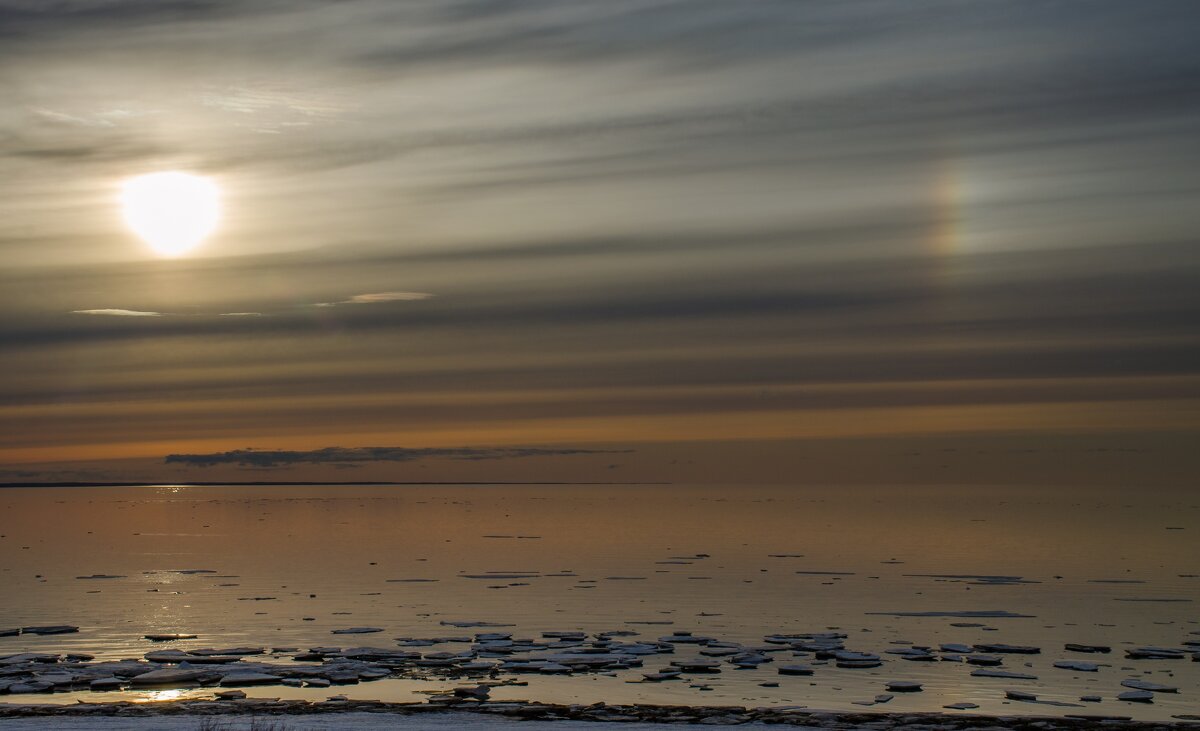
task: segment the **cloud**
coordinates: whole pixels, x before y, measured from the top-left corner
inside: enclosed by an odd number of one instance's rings
[[[70,314],[78,314],[102,316],[147,317],[199,317],[210,316],[209,313],[198,313],[186,314],[151,311],[135,310],[120,308],[103,308],[95,309],[72,310]],[[269,317],[266,313],[254,311],[217,312],[217,317]]]
[[[177,313],[167,313],[155,311],[147,311],[118,308],[72,310],[71,314],[79,314],[99,316],[144,317],[165,317],[170,316],[175,317],[182,316]],[[249,311],[239,311],[235,312],[226,312],[218,313],[217,317],[264,317],[269,316],[261,312]],[[204,316],[204,313],[197,313],[192,316]],[[186,317],[189,315],[181,315]]]
[[[33,109],[34,114],[50,122],[86,127],[101,127],[110,128],[114,126],[112,121],[102,116],[87,117],[77,116],[53,110],[45,109]]]
[[[434,297],[432,293],[400,291],[388,291],[390,292],[368,293],[353,295],[348,299],[339,301],[314,303],[315,307],[331,307],[344,304],[367,304],[400,301],[419,301]]]
[[[414,301],[427,299],[434,296],[430,293],[414,292],[395,291],[391,292],[371,293],[355,295],[344,302],[354,304],[371,303],[395,301]]]
[[[73,310],[72,314],[79,314],[99,316],[145,317],[161,317],[165,313],[150,311],[144,311],[114,308],[99,309]]]
[[[569,456],[599,454],[626,454],[634,450],[609,450],[525,447],[503,448],[483,448],[461,447],[438,448],[372,447],[347,448],[328,447],[320,449],[304,451],[244,449],[204,454],[170,454],[165,457],[164,463],[201,467],[229,464],[252,468],[275,468],[306,464],[327,464],[339,467],[346,467],[369,462],[408,462],[436,458],[463,461],[481,461],[546,456]]]

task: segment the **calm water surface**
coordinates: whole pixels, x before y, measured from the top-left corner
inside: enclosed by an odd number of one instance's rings
[[[104,659],[140,656],[151,649],[256,645],[270,647],[395,646],[394,638],[471,634],[441,622],[484,621],[509,624],[516,637],[538,637],[547,630],[634,630],[651,639],[680,630],[758,646],[765,634],[842,630],[848,649],[881,654],[902,644],[995,642],[1040,646],[1040,656],[1007,655],[1004,669],[1039,676],[1036,681],[973,678],[966,664],[911,662],[885,654],[883,667],[859,671],[820,665],[812,678],[779,676],[774,665],[812,660],[775,653],[775,664],[696,677],[709,691],[685,682],[641,684],[639,669],[609,676],[521,677],[529,686],[498,689],[494,697],[566,702],[620,701],[755,705],[788,704],[858,710],[890,680],[920,680],[927,689],[872,708],[880,711],[931,710],[960,700],[979,703],[981,713],[1112,713],[1153,720],[1200,709],[1200,662],[1125,660],[1124,648],[1200,642],[1200,499],[1188,493],[1139,490],[1112,492],[1023,487],[502,486],[282,486],[0,489],[0,629],[39,624],[78,624],[77,635],[0,637],[0,656],[21,651],[86,651]],[[352,697],[410,701],[446,682],[387,680],[335,689]],[[1180,687],[1147,706],[1114,700],[1124,678],[1141,678]],[[1089,693],[1105,698],[1082,709],[1004,701],[1009,688],[1034,691],[1043,699],[1072,703]],[[913,612],[1005,610],[1032,618],[895,617],[872,612]],[[260,696],[324,698],[332,691],[269,687],[252,691]],[[195,632],[198,640],[151,646],[144,633]],[[104,694],[103,699],[209,695],[200,690]],[[1054,669],[1062,658],[1105,663],[1097,674]],[[1064,642],[1112,645],[1109,656],[1065,653]],[[646,671],[696,653],[683,648],[674,655],[646,657]],[[990,584],[949,575],[1012,576],[1029,583]],[[332,629],[377,626],[385,633],[333,636]],[[20,698],[72,703],[86,692]],[[520,578],[467,578],[491,573],[531,575]],[[98,573],[122,578],[80,579]]]

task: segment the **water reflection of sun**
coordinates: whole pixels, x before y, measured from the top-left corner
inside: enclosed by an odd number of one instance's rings
[[[185,689],[165,689],[156,691],[148,691],[142,696],[135,699],[135,702],[143,703],[154,702],[171,701],[183,699],[189,691]]]

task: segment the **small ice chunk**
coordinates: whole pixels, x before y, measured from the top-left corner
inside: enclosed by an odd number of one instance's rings
[[[922,689],[922,684],[917,682],[909,681],[889,681],[886,686],[888,691],[895,692],[920,692]]]
[[[472,698],[482,700],[486,700],[490,694],[490,688],[484,684],[470,687],[461,687],[453,689],[453,693],[456,697],[465,698]]]
[[[178,668],[155,670],[135,676],[130,681],[132,685],[141,687],[152,686],[176,686],[193,683],[202,676],[210,672],[209,670]]]
[[[220,684],[223,687],[233,687],[277,684],[282,678],[278,676],[260,672],[248,671],[235,671],[222,677]]]
[[[810,676],[814,674],[814,670],[807,665],[793,664],[778,666],[777,670],[780,675]]]
[[[985,668],[981,668],[971,672],[971,676],[978,677],[987,677],[1011,679],[1031,680],[1035,680],[1038,678],[1032,675],[999,670],[993,670]]]
[[[1063,660],[1065,661],[1057,661],[1052,664],[1055,668],[1072,670],[1084,672],[1097,672],[1099,666],[1094,663],[1079,661]]]
[[[1121,682],[1122,686],[1138,690],[1158,692],[1173,693],[1177,693],[1179,688],[1175,687],[1137,679],[1126,679]]]
[[[1010,645],[1002,643],[975,644],[975,649],[980,652],[988,653],[1007,654],[1040,654],[1040,648],[1031,646]]]

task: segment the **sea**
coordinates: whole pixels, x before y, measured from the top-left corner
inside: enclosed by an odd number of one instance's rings
[[[771,661],[743,670],[722,662],[719,672],[685,673],[678,681],[646,682],[642,677],[704,647],[682,642],[674,654],[646,656],[644,667],[606,673],[511,676],[522,684],[496,687],[491,698],[567,703],[776,706],[869,712],[937,711],[958,702],[977,706],[945,712],[1058,716],[1082,713],[1161,721],[1200,710],[1200,494],[1188,490],[956,485],[915,486],[687,485],[276,485],[0,488],[0,630],[47,625],[77,625],[75,634],[0,636],[0,658],[22,652],[89,653],[100,659],[138,658],[154,650],[252,646],[268,651],[254,659],[281,663],[312,647],[397,646],[417,640],[446,640],[418,650],[461,652],[477,632],[543,640],[543,632],[618,632],[622,642],[691,636],[770,650]],[[333,688],[248,688],[252,696],[321,699],[335,693],[363,699],[418,701],[462,683],[428,677],[396,678]],[[212,697],[209,688],[0,696],[0,701],[52,703]],[[879,656],[879,667],[846,667],[778,643],[780,635],[844,635],[845,650]],[[959,646],[1003,659],[998,669],[1024,678],[978,676]],[[1164,687],[1148,703],[1118,700],[1131,679]],[[196,639],[155,644],[145,634],[194,633]],[[809,664],[812,676],[781,675],[779,665]],[[921,692],[888,693],[892,681],[920,682]],[[1038,650],[1024,654],[975,649],[997,644]],[[1108,647],[1104,654],[1070,651],[1066,644]],[[1094,663],[1094,672],[1055,666],[1065,661]],[[1140,659],[1143,648],[1168,651],[1163,659]],[[1027,702],[1007,698],[1011,689],[1033,694]],[[336,633],[349,628],[380,630],[361,634]]]

